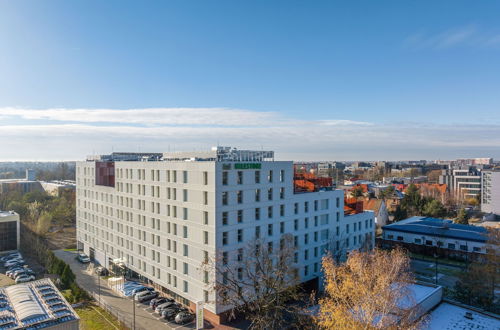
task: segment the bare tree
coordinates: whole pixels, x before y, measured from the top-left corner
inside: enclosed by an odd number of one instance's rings
[[[251,322],[250,329],[283,329],[288,327],[292,324],[297,324],[301,308],[295,302],[304,297],[298,285],[299,281],[298,270],[295,263],[295,257],[296,249],[293,235],[286,234],[281,236],[278,246],[274,246],[274,242],[267,242],[257,239],[250,242],[244,248],[234,251],[237,258],[231,258],[224,253],[213,260],[209,260],[203,264],[203,269],[215,275],[215,279],[212,283],[210,289],[216,292],[216,302],[229,309],[229,318],[232,319],[241,314]]]
[[[415,321],[418,311],[415,306],[409,287],[414,281],[410,268],[409,259],[401,249],[395,249],[389,252],[376,249],[369,252],[351,251],[345,264],[337,264],[330,255],[323,258],[323,269],[325,276],[325,296],[319,300],[320,310],[315,319],[321,329],[410,329],[418,327]]]

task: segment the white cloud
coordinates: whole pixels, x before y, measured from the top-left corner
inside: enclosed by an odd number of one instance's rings
[[[454,150],[494,150],[500,143],[500,125],[441,125],[426,123],[392,123],[388,124],[372,123],[360,120],[333,119],[317,120],[299,120],[270,112],[262,113],[249,110],[183,108],[184,113],[177,108],[169,109],[102,110],[102,118],[98,110],[74,109],[58,109],[36,110],[12,108],[2,108],[0,115],[11,119],[8,124],[0,125],[0,142],[3,148],[0,159],[83,159],[94,151],[98,153],[107,153],[112,150],[131,151],[143,150],[159,152],[169,150],[202,150],[217,144],[234,146],[240,148],[274,149],[279,160],[282,154],[297,160],[328,159],[419,159],[428,157],[443,158]],[[43,123],[24,120],[29,119],[44,119]],[[179,116],[171,120],[167,114]],[[207,114],[218,117],[208,119]],[[455,157],[468,156],[462,153]],[[482,154],[496,157],[500,155]],[[159,120],[154,120],[155,114]]]
[[[404,43],[407,47],[415,49],[424,49],[428,48],[433,49],[445,49],[462,46],[493,47],[500,45],[500,34],[486,31],[480,29],[474,25],[469,25],[461,27],[447,30],[443,32],[435,33],[428,33],[420,32],[412,35],[407,38]]]
[[[236,109],[216,108],[161,108],[129,109],[125,110],[117,109],[66,109],[60,108],[39,110],[9,107],[7,108],[0,108],[0,115],[4,116],[18,117],[23,119],[38,120],[42,119],[47,120],[71,122],[100,123],[117,123],[151,125],[218,125],[241,126],[251,126],[267,124],[273,121],[280,120],[280,116],[276,113],[270,112],[260,112]]]

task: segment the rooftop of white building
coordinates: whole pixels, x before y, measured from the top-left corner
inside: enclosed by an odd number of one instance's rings
[[[0,288],[0,329],[21,328],[35,329],[49,327],[58,324],[78,320],[78,316],[51,281],[48,279],[42,279],[37,281]]]

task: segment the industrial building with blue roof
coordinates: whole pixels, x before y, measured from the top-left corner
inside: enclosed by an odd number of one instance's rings
[[[435,246],[441,248],[465,252],[482,253],[486,252],[485,247],[488,236],[488,232],[486,228],[477,226],[469,225],[456,224],[449,220],[426,217],[415,216],[389,225],[383,226],[383,240],[396,241],[401,243],[422,245],[429,246]]]

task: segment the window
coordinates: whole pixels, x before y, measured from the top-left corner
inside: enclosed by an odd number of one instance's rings
[[[448,249],[452,249],[455,250],[455,244],[451,243],[448,243]]]
[[[310,235],[306,234],[304,236],[304,244],[306,244],[306,246],[309,242],[309,236]]]
[[[188,291],[188,283],[187,281],[183,281],[183,291],[187,293]]]
[[[397,236],[397,240],[399,241],[403,241],[403,237],[401,236]]]
[[[336,199],[336,207],[339,208],[340,206],[340,199],[338,196]]]
[[[421,244],[422,240],[419,238],[415,238],[414,240],[415,244]]]
[[[208,236],[208,232],[206,231],[204,231],[204,244],[209,244]]]
[[[297,231],[299,226],[299,221],[300,220],[296,219],[294,221],[294,230]]]
[[[299,212],[299,205],[298,203],[294,203],[294,214],[298,214]]]
[[[268,242],[268,253],[271,254],[273,253],[273,242]]]
[[[271,170],[269,170],[268,175],[268,182],[271,182],[269,183],[273,182],[273,171]]]
[[[226,191],[227,192],[223,192],[222,195],[222,204],[224,205],[228,205],[228,192]]]
[[[242,183],[243,185],[243,171],[238,171],[237,174],[237,184],[241,185]]]
[[[183,274],[187,275],[188,273],[188,264],[184,262],[183,265]]]
[[[314,211],[317,211],[318,209],[318,200],[315,200],[314,203]]]
[[[296,251],[294,254],[294,263],[298,263],[298,254]]]
[[[203,193],[203,199],[204,205],[208,205],[208,193],[209,192],[205,191]]]
[[[307,212],[305,213],[309,212],[309,202],[304,202],[304,212]]]
[[[209,292],[206,290],[204,290],[204,302],[207,303],[209,302]]]
[[[349,234],[349,224],[346,224],[346,233]]]
[[[238,229],[237,234],[237,238],[238,242],[242,242],[243,240],[243,231],[242,229]]]
[[[255,182],[256,184],[260,183],[260,171],[255,171]]]
[[[340,212],[336,212],[336,221],[339,222],[340,218]]]
[[[204,171],[203,174],[203,183],[204,185],[208,185],[208,172]]]
[[[270,206],[268,208],[268,218],[272,218],[273,216],[273,208],[274,207]]]
[[[209,224],[209,220],[208,213],[207,211],[204,211],[204,224],[207,225]]]
[[[285,216],[285,205],[281,204],[283,205],[280,205],[280,215],[281,217]]]
[[[284,182],[285,175],[285,171],[284,170],[280,170],[280,182]]]
[[[260,220],[260,208],[256,208],[255,211],[255,220]]]
[[[269,201],[273,200],[273,190],[274,189],[270,188],[268,190],[268,199]]]
[[[256,226],[255,229],[255,236],[258,240],[260,237],[260,226]]]
[[[314,241],[317,242],[318,240],[318,232],[316,232],[318,231],[314,232]]]
[[[430,240],[426,240],[426,245],[432,246],[433,244],[434,243]]]
[[[280,189],[280,199],[284,199],[285,197],[285,189],[286,188],[282,187]]]
[[[228,212],[223,212],[222,215],[222,223],[223,225],[227,225],[228,223]]]
[[[183,220],[187,220],[188,218],[188,210],[187,208],[183,208]]]
[[[304,252],[304,260],[308,260],[309,255],[309,251],[306,249]]]
[[[228,261],[228,252],[223,252],[222,257],[222,263],[223,265],[227,265]]]
[[[223,171],[222,176],[222,185],[228,185],[228,173],[227,171]]]
[[[242,260],[243,262],[243,249],[241,248],[238,249],[237,257],[237,261],[241,262]]]
[[[238,204],[242,204],[243,202],[243,191],[239,190],[241,191],[237,191],[237,202]]]
[[[183,189],[183,201],[186,202],[188,201],[188,191],[187,189]]]
[[[283,234],[285,230],[285,222],[280,222],[280,233]]]
[[[468,251],[468,246],[466,245],[460,245],[460,250],[467,251]]]
[[[479,247],[473,247],[473,252],[481,252],[481,248]]]
[[[387,238],[391,240],[395,237],[394,236],[390,234],[386,237],[389,237]]]
[[[308,276],[308,271],[309,273],[308,266],[305,266],[304,269],[304,275],[307,276]]]
[[[304,220],[304,227],[307,229],[309,225],[309,218],[306,217]]]
[[[188,183],[188,173],[187,171],[183,171],[183,183]]]
[[[183,238],[188,238],[188,228],[187,226],[183,226]]]
[[[237,217],[237,221],[238,223],[242,223],[243,221],[243,210],[238,210]]]
[[[272,236],[273,234],[273,224],[268,224],[268,236]]]
[[[294,236],[294,247],[298,247],[298,236]]]
[[[223,232],[222,239],[222,243],[223,245],[227,245],[228,243],[228,232]]]
[[[260,189],[256,189],[255,192],[255,202],[260,202]]]
[[[237,271],[237,276],[239,280],[242,280],[243,278],[243,270],[242,268],[238,268]]]

